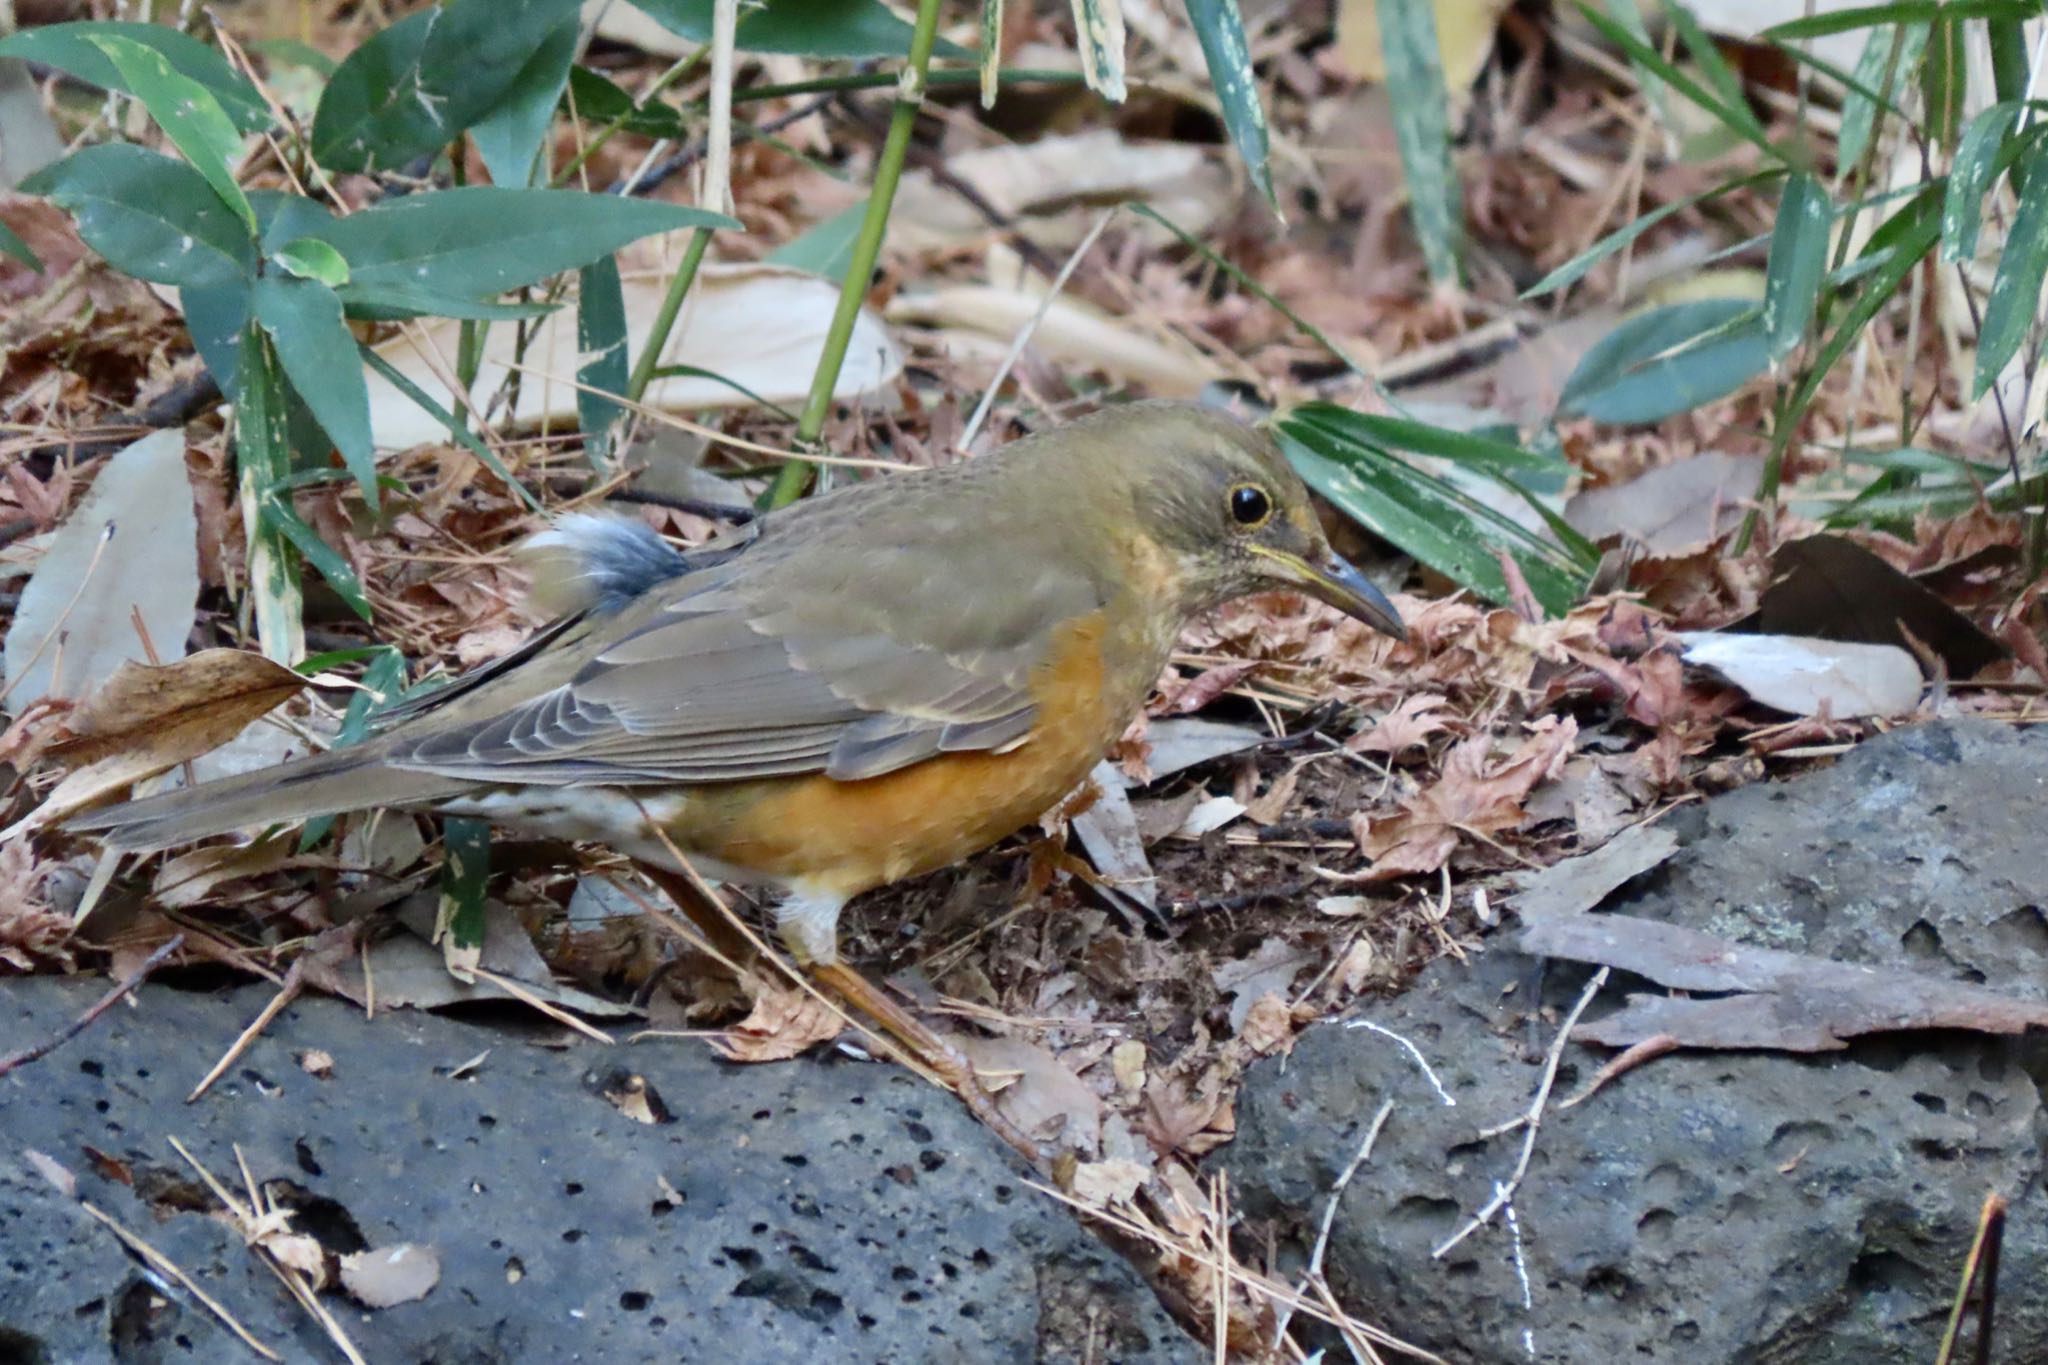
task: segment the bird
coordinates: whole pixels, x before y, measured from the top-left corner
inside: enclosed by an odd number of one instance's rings
[[[1406,631],[1389,598],[1330,547],[1307,489],[1269,433],[1194,404],[1139,402],[1113,406],[959,462],[863,480],[762,515],[694,549],[677,550],[641,522],[584,513],[561,518],[535,542],[557,569],[542,583],[567,609],[514,651],[388,712],[376,736],[345,748],[75,816],[67,824],[117,850],[153,850],[231,831],[384,806],[482,820],[526,834],[605,844],[639,862],[676,895],[684,873],[777,891],[774,926],[799,965],[902,1042],[1017,1146],[958,1052],[840,959],[837,921],[853,896],[954,864],[1033,822],[1073,792],[1142,709],[1185,626],[1206,611],[1243,595],[1294,589],[1397,639]]]

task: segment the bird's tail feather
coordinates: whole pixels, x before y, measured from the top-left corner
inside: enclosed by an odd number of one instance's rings
[[[162,848],[225,832],[297,821],[374,807],[426,804],[473,785],[462,780],[388,766],[377,744],[334,750],[277,767],[222,779],[81,814],[63,822],[66,829],[97,835],[109,846],[129,851]]]

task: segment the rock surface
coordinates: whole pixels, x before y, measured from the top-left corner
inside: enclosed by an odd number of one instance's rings
[[[2001,1359],[2048,1360],[2048,1210],[2042,1182],[2048,1118],[2035,1077],[2048,1074],[2042,1041],[1948,1033],[1878,1035],[1833,1054],[1679,1053],[1649,1062],[1570,1111],[1557,1108],[1611,1053],[1572,1046],[1513,1211],[1436,1261],[1431,1256],[1514,1169],[1522,1135],[1477,1136],[1525,1109],[1558,1021],[1588,979],[1584,968],[1537,964],[1497,945],[1467,966],[1441,961],[1405,996],[1366,1009],[1357,1024],[1311,1029],[1289,1057],[1254,1068],[1239,1104],[1239,1138],[1222,1153],[1241,1211],[1305,1255],[1334,1183],[1384,1100],[1396,1107],[1337,1211],[1325,1266],[1341,1300],[1385,1327],[1461,1361],[1924,1362],[1932,1359],[1986,1192],[2011,1198],[1996,1328]],[[1751,943],[1939,974],[2038,999],[2048,985],[2039,888],[2048,884],[2048,844],[2040,835],[2048,777],[2048,730],[2020,732],[1978,723],[1934,723],[1868,742],[1828,770],[1724,795],[1676,822],[1685,844],[1671,862],[1610,899],[1610,906]],[[1457,1106],[1449,1108],[1406,1048],[1378,1028],[1412,1041]],[[1526,1014],[1537,991],[1551,1014],[1534,1024]]]
[[[429,1243],[440,1254],[441,1280],[424,1300],[371,1312],[335,1295],[327,1303],[370,1361],[459,1365],[552,1361],[775,1360],[985,1362],[1186,1360],[1190,1345],[1136,1273],[1024,1180],[1027,1172],[949,1099],[897,1068],[829,1058],[766,1066],[726,1066],[695,1041],[552,1050],[498,1028],[406,1012],[375,1020],[329,999],[303,1000],[276,1020],[206,1098],[188,1107],[182,1097],[269,996],[266,987],[207,997],[150,984],[60,1051],[0,1081],[0,1361],[60,1365],[246,1362],[258,1360],[183,1290],[162,1291],[106,1230],[29,1168],[23,1151],[40,1150],[76,1174],[79,1194],[161,1250],[287,1361],[339,1359],[338,1353],[222,1220],[197,1211],[205,1197],[166,1139],[174,1135],[234,1189],[236,1144],[259,1181],[289,1180],[314,1201],[300,1222],[343,1244]],[[99,996],[106,983],[31,979],[0,983],[0,1038],[30,1040],[55,1031]],[[675,1119],[649,1125],[612,1101],[625,1068],[644,1078]],[[310,1075],[297,1058],[309,1048],[332,1055],[331,1077]],[[487,1058],[459,1078],[448,1073],[488,1050]],[[107,1176],[119,1162],[134,1185]]]

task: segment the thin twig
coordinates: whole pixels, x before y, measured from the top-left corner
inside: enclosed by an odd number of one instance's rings
[[[181,932],[163,943],[131,973],[64,1029],[44,1042],[0,1058],[0,1078],[41,1058],[80,1034],[110,1008],[139,986],[153,971],[184,945],[184,936]]]
[[[1602,966],[1589,981],[1579,999],[1561,1025],[1547,1058],[1540,1082],[1530,1105],[1518,1123],[1526,1128],[1518,1162],[1507,1180],[1496,1183],[1493,1198],[1461,1228],[1432,1252],[1432,1259],[1440,1259],[1474,1232],[1487,1224],[1508,1203],[1527,1172],[1544,1110],[1566,1047],[1579,1018],[1609,977],[1610,969]],[[1517,1124],[1512,1123],[1490,1132],[1498,1133],[1512,1130]]]
[[[299,993],[303,983],[305,956],[301,955],[294,959],[280,988],[250,1025],[246,1027],[185,1099],[188,1104],[200,1099],[212,1085],[244,1052],[255,1039]]]
[[[1041,298],[1034,314],[1016,336],[957,441],[959,448],[967,448],[978,433],[1004,382],[1080,262],[1087,254],[1115,216],[1118,208],[1112,207],[1103,212],[1064,263]]]
[[[1333,1183],[1308,1264],[1296,1293],[1300,1295],[1322,1275],[1322,1266],[1335,1218],[1343,1193],[1356,1173],[1368,1159],[1380,1133],[1394,1109],[1394,1101],[1390,1099],[1384,1102],[1368,1125],[1358,1149]],[[1294,1313],[1294,1304],[1290,1302],[1282,1306],[1273,1335],[1273,1349],[1277,1351],[1285,1337]]]

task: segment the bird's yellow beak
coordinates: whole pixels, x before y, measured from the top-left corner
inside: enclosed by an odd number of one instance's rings
[[[1332,551],[1316,563],[1265,546],[1253,545],[1249,549],[1281,566],[1283,576],[1303,592],[1396,639],[1406,642],[1408,632],[1390,600],[1350,563]]]

